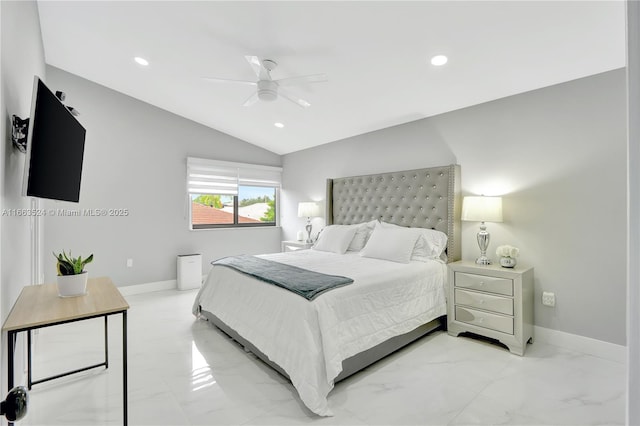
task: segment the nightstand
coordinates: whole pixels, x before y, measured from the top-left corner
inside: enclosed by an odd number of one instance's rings
[[[284,252],[294,251],[308,249],[312,247],[314,243],[308,243],[304,241],[301,241],[290,240],[286,241],[282,241],[281,244],[281,251]]]
[[[514,268],[504,268],[498,265],[479,265],[472,261],[457,261],[449,264],[448,303],[448,333],[454,337],[463,332],[469,332],[498,340],[509,348],[510,352],[522,356],[525,351],[527,343],[533,340],[533,268],[518,265]]]

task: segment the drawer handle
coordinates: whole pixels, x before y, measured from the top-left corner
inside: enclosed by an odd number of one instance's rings
[[[478,319],[477,317],[477,321],[480,323],[483,323],[484,319],[484,317],[480,317]]]
[[[484,304],[485,302],[486,301],[482,299],[478,302],[481,304]]]
[[[484,281],[480,281],[479,285],[482,286],[484,285]]]

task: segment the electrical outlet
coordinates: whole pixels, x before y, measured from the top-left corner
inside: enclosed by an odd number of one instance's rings
[[[127,267],[132,267],[133,265],[133,259],[129,258],[130,259],[127,259],[126,263]]]
[[[555,294],[551,292],[543,292],[542,297],[542,304],[546,306],[553,307],[554,307],[556,302],[555,298]]]

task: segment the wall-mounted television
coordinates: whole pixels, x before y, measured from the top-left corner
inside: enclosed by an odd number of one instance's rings
[[[41,80],[38,76],[34,76],[34,81],[31,111],[28,133],[23,185],[23,195],[34,197],[75,202],[79,202],[80,189],[86,131],[65,105],[58,98]]]

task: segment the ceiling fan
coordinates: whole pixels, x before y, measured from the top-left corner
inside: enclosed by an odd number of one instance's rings
[[[283,87],[299,84],[327,82],[327,74],[318,74],[292,77],[275,80],[273,80],[270,74],[277,66],[276,61],[269,59],[260,59],[256,56],[244,56],[258,77],[258,81],[236,80],[206,77],[202,77],[209,81],[228,83],[233,83],[256,86],[257,90],[243,103],[243,106],[250,106],[256,103],[258,100],[267,102],[274,101],[280,96],[290,101],[303,108],[308,108],[311,104],[307,101],[289,93]]]

